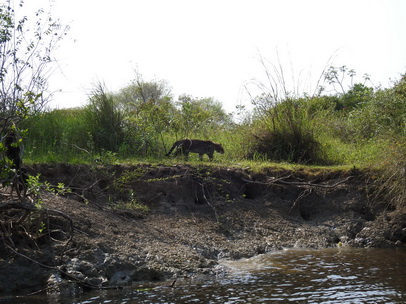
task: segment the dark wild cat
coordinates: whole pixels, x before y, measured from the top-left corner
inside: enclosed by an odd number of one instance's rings
[[[186,139],[180,140],[175,142],[169,151],[165,156],[169,156],[172,152],[172,151],[176,149],[175,155],[183,154],[186,160],[188,159],[189,153],[198,153],[200,160],[203,160],[203,154],[207,154],[211,162],[213,158],[214,151],[223,154],[224,150],[221,144],[215,143],[211,141],[208,141],[196,139]]]

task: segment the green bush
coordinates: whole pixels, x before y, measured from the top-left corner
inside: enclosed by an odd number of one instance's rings
[[[406,97],[396,92],[396,88],[394,89],[389,89],[376,92],[371,100],[362,107],[351,112],[349,116],[350,127],[355,131],[360,138],[372,138],[378,136],[393,134],[404,136],[406,136]]]
[[[268,110],[266,114],[257,121],[257,126],[249,139],[251,143],[251,150],[247,156],[251,158],[255,155],[263,155],[265,158],[277,161],[284,161],[298,163],[318,164],[327,162],[323,154],[322,146],[316,137],[315,130],[315,126],[312,119],[309,115],[308,107],[306,105],[305,100],[297,99],[299,100],[287,99]]]
[[[368,87],[360,83],[355,83],[346,93],[341,96],[338,101],[336,106],[336,110],[343,110],[341,109],[350,110],[359,107],[368,102],[371,98],[373,94],[373,88]]]
[[[197,99],[190,96],[181,96],[178,102],[174,102],[166,89],[159,88],[152,83],[146,83],[138,81],[116,94],[107,93],[102,85],[98,84],[89,99],[88,106],[78,109],[55,110],[37,115],[28,120],[25,126],[29,131],[26,144],[27,156],[33,160],[68,161],[78,157],[85,159],[103,158],[111,152],[119,158],[138,157],[162,157],[176,140],[187,137],[194,138],[209,139],[215,141],[219,138],[228,138],[222,133],[234,126],[229,115],[224,112],[222,105],[211,98],[201,98]]]

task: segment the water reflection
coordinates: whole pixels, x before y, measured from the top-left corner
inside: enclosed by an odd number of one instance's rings
[[[150,288],[146,286],[118,291],[106,291],[82,295],[75,299],[53,298],[31,298],[13,303],[58,303],[62,304],[75,303],[87,304],[100,303],[253,303],[350,303],[406,303],[406,250],[382,249],[330,249],[328,250],[289,250],[238,261],[223,261],[223,264],[230,268],[230,272],[227,276],[207,281],[183,281],[175,288]]]
[[[308,303],[403,303],[405,299],[406,285],[406,251],[402,250],[374,249],[328,249],[330,250],[309,251],[292,250],[235,262],[226,262],[234,271],[234,275],[240,277],[248,276],[252,282],[256,281],[259,286],[265,287],[266,301],[290,301]]]

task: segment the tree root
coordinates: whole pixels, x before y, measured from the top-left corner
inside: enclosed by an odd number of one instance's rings
[[[62,217],[67,220],[70,224],[70,232],[71,234],[70,241],[73,235],[73,221],[70,216],[58,210],[43,208],[40,209],[35,206],[31,204],[17,201],[17,202],[4,203],[0,203],[0,211],[8,210],[13,209],[23,210],[27,213],[38,211],[40,211],[49,215],[58,216]],[[19,219],[19,223],[20,222],[24,220],[24,215],[23,217]]]
[[[341,184],[345,183],[345,182],[354,177],[355,176],[348,176],[348,177],[333,184],[319,184],[308,182],[289,182],[284,180],[290,177],[290,175],[285,177],[279,178],[272,178],[267,181],[269,182],[262,182],[254,181],[246,179],[242,179],[244,182],[263,185],[267,185],[268,186],[272,184],[280,184],[299,187],[320,188],[331,189],[336,187]]]
[[[48,216],[53,216],[60,217],[66,220],[69,224],[68,232],[69,236],[60,255],[61,256],[65,253],[69,244],[72,240],[74,235],[74,228],[73,221],[70,216],[58,210],[44,208],[38,209],[35,205],[16,201],[18,202],[4,203],[0,203],[0,212],[3,212],[11,210],[20,210],[24,211],[24,215],[16,221],[11,221],[6,229],[4,222],[1,222],[3,233],[3,242],[6,248],[12,253],[30,261],[42,267],[59,273],[73,282],[74,282],[87,289],[119,289],[119,286],[100,286],[89,283],[70,274],[63,270],[58,266],[47,265],[40,262],[33,258],[32,258],[18,250],[11,238],[10,226],[13,229],[24,224],[24,220],[28,218],[28,215],[35,212],[39,212]],[[50,235],[49,238],[53,240]]]
[[[24,254],[19,252],[7,244],[5,244],[7,248],[15,254],[28,260],[44,268],[52,270],[58,272],[69,279],[85,288],[92,289],[106,290],[109,289],[122,289],[122,287],[120,286],[102,286],[91,284],[68,273],[57,266],[52,266],[46,265],[35,260]],[[45,289],[44,289],[38,292],[41,292],[47,289],[45,287]],[[31,293],[34,294],[36,293]]]
[[[249,180],[243,178],[242,180],[247,183],[269,186],[273,184],[278,184],[283,185],[292,186],[304,189],[299,195],[293,203],[289,211],[289,215],[292,211],[302,199],[306,197],[313,192],[317,192],[317,189],[329,189],[331,190],[353,178],[355,176],[350,176],[333,184],[320,184],[316,183],[306,182],[286,181],[285,179],[292,177],[290,175],[284,177],[278,178],[271,178],[266,182],[262,182]]]
[[[24,212],[22,216],[16,221],[11,220],[7,221],[2,221],[3,239],[7,245],[12,245],[10,246],[15,247],[14,243],[11,238],[13,231],[16,231],[18,227],[23,227],[25,234],[30,236],[26,229],[24,225],[30,215],[34,213],[45,214],[47,218],[48,226],[49,229],[49,216],[53,216],[62,218],[68,222],[69,226],[67,230],[68,238],[65,242],[62,252],[59,254],[62,256],[66,250],[69,244],[72,240],[74,235],[74,226],[73,221],[70,216],[58,210],[51,209],[45,208],[38,208],[34,205],[26,202],[14,201],[15,202],[0,203],[0,212],[5,212],[13,210],[20,210]],[[48,237],[52,240],[51,236]]]

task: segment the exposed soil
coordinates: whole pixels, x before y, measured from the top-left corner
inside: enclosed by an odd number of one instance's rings
[[[260,173],[252,173],[250,169],[182,165],[92,166],[57,164],[41,164],[27,168],[30,174],[41,174],[41,178],[53,185],[63,183],[73,191],[64,195],[43,194],[43,212],[47,208],[62,212],[67,218],[51,212],[40,215],[33,211],[21,226],[15,225],[24,212],[15,208],[0,214],[3,229],[0,234],[5,246],[0,245],[0,293],[37,291],[45,288],[50,292],[75,292],[88,288],[125,286],[146,281],[159,281],[188,276],[213,275],[227,270],[219,265],[219,259],[238,259],[290,247],[321,248],[339,246],[371,247],[403,246],[406,242],[406,216],[405,211],[390,209],[384,204],[371,203],[366,192],[366,178],[362,172],[316,170],[312,172],[292,171],[269,168]],[[10,189],[2,189],[0,205],[11,204],[17,199],[9,195]],[[67,216],[73,220],[74,234],[71,240],[70,226]]]

